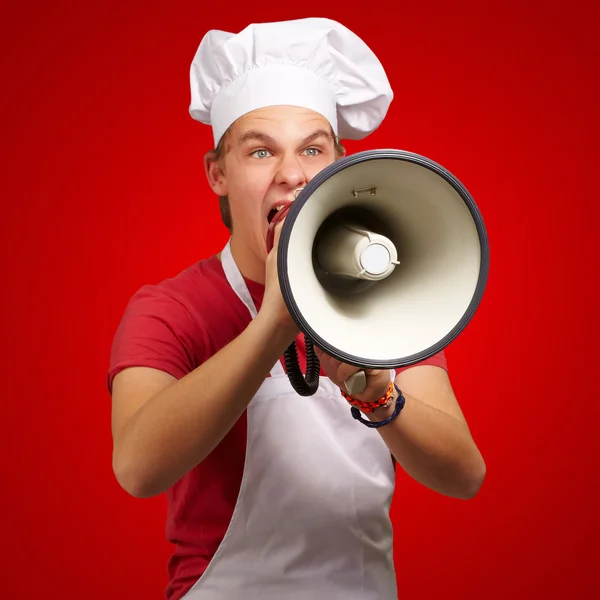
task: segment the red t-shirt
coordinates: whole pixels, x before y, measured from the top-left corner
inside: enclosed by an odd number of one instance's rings
[[[114,337],[107,380],[109,393],[115,376],[125,368],[139,366],[150,367],[164,371],[179,379],[198,367],[241,333],[252,319],[249,312],[228,284],[219,259],[214,256],[197,263],[173,277],[154,285],[143,286],[130,300]],[[227,529],[235,506],[243,474],[246,444],[246,416],[245,412],[214,451],[166,492],[168,503],[166,535],[176,547],[168,565],[169,582],[165,596],[170,600],[180,600],[203,573],[220,544]],[[265,286],[246,279],[246,284],[259,311]],[[304,373],[306,366],[304,338],[301,334],[296,341],[299,363]],[[420,363],[447,367],[444,351]]]

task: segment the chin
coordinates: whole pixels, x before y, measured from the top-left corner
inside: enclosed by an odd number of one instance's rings
[[[260,233],[252,237],[252,250],[255,254],[261,258],[266,261],[267,256],[268,256],[266,244],[266,240],[268,228],[268,224],[264,224],[260,229]]]

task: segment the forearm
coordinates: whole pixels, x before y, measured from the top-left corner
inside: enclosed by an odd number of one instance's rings
[[[412,478],[431,489],[447,496],[464,499],[472,498],[477,492],[485,476],[485,463],[465,423],[413,397],[404,394],[406,401],[405,406],[396,419],[378,430],[398,463]],[[368,418],[373,421],[382,421],[393,413],[396,404],[392,404],[389,408],[370,413]]]
[[[294,333],[283,330],[263,315],[258,315],[239,336],[198,368],[147,401],[131,418],[115,442],[115,455],[119,457],[118,477],[124,487],[134,495],[143,497],[152,496],[164,491],[205,458],[219,443],[239,418],[276,362],[294,338]]]

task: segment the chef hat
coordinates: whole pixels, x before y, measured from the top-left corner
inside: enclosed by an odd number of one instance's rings
[[[209,31],[202,40],[193,59],[190,70],[191,95],[190,114],[197,121],[212,126],[215,146],[229,126],[241,116],[255,109],[277,105],[293,105],[311,109],[323,115],[330,123],[335,134],[342,139],[362,139],[376,129],[384,119],[393,97],[389,81],[379,60],[365,43],[347,28],[332,20],[323,18],[307,18],[288,21],[250,25],[237,34],[216,30]]]

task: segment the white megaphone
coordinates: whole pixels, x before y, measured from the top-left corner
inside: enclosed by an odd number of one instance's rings
[[[284,352],[289,381],[300,396],[315,394],[319,384],[320,364],[314,352],[313,344],[340,361],[365,369],[391,369],[415,364],[442,350],[462,332],[473,316],[483,296],[489,270],[489,247],[483,219],[474,200],[458,179],[440,165],[425,157],[405,151],[384,149],[365,151],[340,159],[323,170],[302,189],[293,203],[278,213],[270,225],[267,246],[272,249],[274,225],[284,219],[279,239],[277,263],[279,281],[284,301],[306,340],[306,376],[300,371],[295,342]],[[346,383],[350,393],[360,393],[366,384],[363,370]]]

